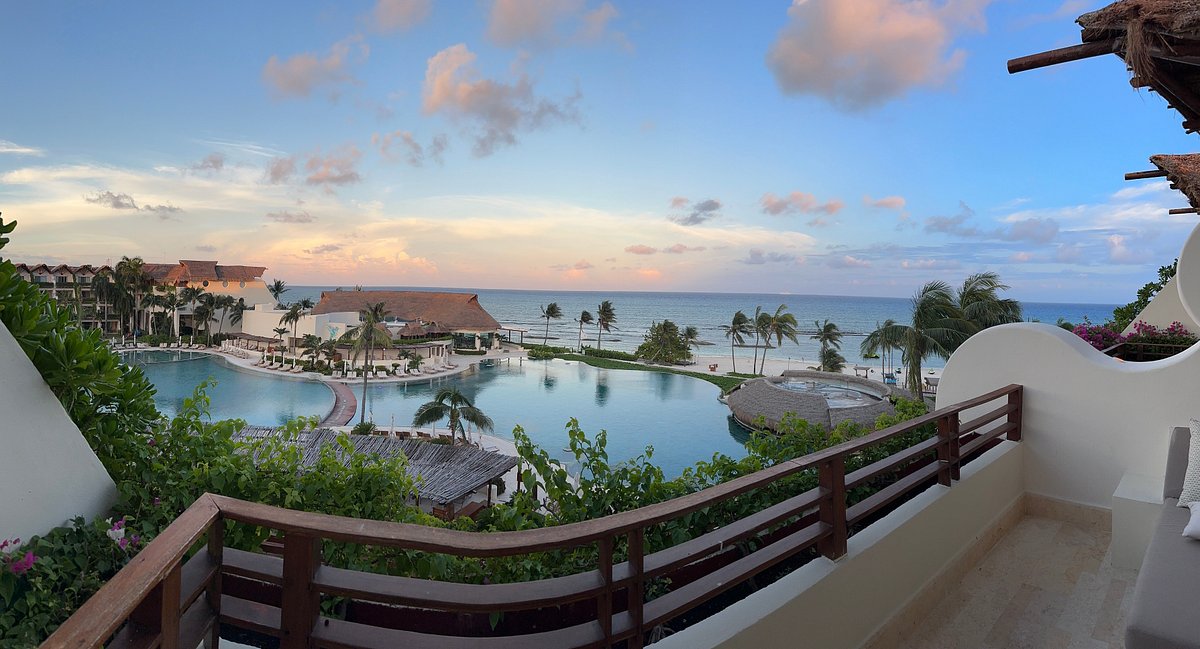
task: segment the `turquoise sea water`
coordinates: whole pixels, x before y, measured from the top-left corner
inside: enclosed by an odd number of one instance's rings
[[[540,318],[540,306],[556,301],[566,316],[561,320],[551,320],[549,328],[550,344],[573,347],[579,342],[579,327],[575,319],[584,308],[595,314],[597,305],[603,300],[612,300],[617,314],[616,330],[604,335],[602,347],[630,351],[636,349],[652,322],[669,319],[682,326],[698,326],[702,339],[714,345],[700,349],[702,355],[728,355],[731,348],[718,327],[729,322],[739,308],[752,316],[757,305],[771,311],[786,303],[804,331],[815,331],[814,321],[829,318],[846,333],[841,352],[852,363],[860,362],[859,347],[864,335],[888,318],[903,322],[912,315],[910,299],[899,298],[758,294],[533,291],[481,289],[438,289],[414,287],[366,287],[398,290],[433,290],[478,293],[481,305],[501,323],[528,329],[526,342],[541,342],[546,330],[546,321]],[[1115,305],[1025,302],[1024,318],[1054,324],[1060,317],[1076,324],[1086,316],[1093,321],[1101,321],[1110,316]],[[815,359],[819,346],[805,335],[800,337],[799,345],[785,341],[783,347],[768,352],[772,358]],[[308,297],[317,302],[322,290],[332,290],[337,287],[297,287],[284,294],[285,302]],[[584,344],[595,346],[596,330],[594,325],[583,330]],[[944,366],[942,359],[928,359],[927,367]]]

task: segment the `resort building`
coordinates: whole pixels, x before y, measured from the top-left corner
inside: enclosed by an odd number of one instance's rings
[[[93,289],[94,278],[99,275],[112,273],[109,266],[94,267],[89,265],[73,266],[62,264],[52,266],[45,264],[16,264],[17,272],[20,277],[34,284],[43,292],[51,296],[61,304],[75,308],[81,325],[86,328],[101,328],[107,332],[113,333],[119,331],[120,324],[107,301]]]
[[[241,299],[248,305],[273,301],[263,277],[266,266],[220,265],[217,261],[181,260],[176,264],[143,263],[142,269],[154,289],[160,291],[171,289],[177,291],[189,287],[201,289],[208,293],[230,295],[236,300]],[[96,276],[111,276],[114,270],[111,266],[26,264],[16,264],[18,274],[24,279],[33,283],[62,304],[78,308],[79,320],[85,328],[102,327],[107,333],[120,333],[123,329],[110,302],[102,292],[94,289]],[[179,331],[178,317],[192,314],[192,305],[183,305],[171,313],[175,320],[175,331]],[[226,321],[221,325],[227,330],[231,327],[226,314]]]
[[[1125,362],[1105,355],[1068,330],[1034,322],[995,326],[971,336],[948,360],[931,413],[695,492],[640,508],[551,528],[485,533],[328,516],[205,494],[49,638],[45,647],[141,646],[194,647],[225,629],[262,636],[281,647],[466,647],[719,649],[949,647],[1100,647],[1136,649],[1200,647],[1200,541],[1180,535],[1200,520],[1179,504],[1186,482],[1200,500],[1200,444],[1196,394],[1200,386],[1200,346],[1155,363]],[[1184,115],[1188,131],[1200,130],[1200,10],[1180,0],[1125,0],[1081,18],[1084,44],[1012,61],[1013,72],[1112,53],[1129,62],[1137,87],[1151,87]],[[482,342],[489,326],[475,298],[433,294],[421,308],[406,306],[404,293],[364,292],[323,298],[310,327],[351,324],[350,315],[371,301],[387,301],[404,324],[439,325]],[[473,558],[483,569],[464,583],[330,566],[321,552],[325,541],[372,546],[403,556]],[[1178,308],[1200,323],[1200,225],[1182,245],[1176,281],[1154,299],[1162,308]],[[492,583],[492,568],[533,556],[557,558],[573,572],[516,583]],[[38,449],[23,446],[25,461],[0,454],[3,484],[46,486]],[[281,554],[225,547],[230,522],[261,527],[282,541]],[[75,491],[78,503],[48,503],[61,516],[95,516],[98,485],[55,485],[55,493]],[[61,446],[52,460],[63,467],[93,465],[87,448]],[[30,375],[26,357],[0,353],[0,376],[12,366]],[[747,506],[763,493],[776,496],[761,509]],[[0,327],[0,352],[15,346]],[[51,411],[58,405],[45,394],[36,402]],[[28,529],[46,521],[26,516]]]
[[[364,290],[336,291],[323,291],[319,302],[295,324],[294,333],[290,330],[285,341],[289,346],[305,335],[315,335],[324,340],[335,340],[360,323],[359,312],[369,305],[381,303],[388,314],[385,326],[393,339],[447,338],[446,346],[452,341],[454,349],[477,351],[499,348],[501,325],[480,305],[477,294],[445,292]],[[258,336],[272,337],[286,311],[277,309],[273,305],[257,304],[254,311],[243,314],[242,333]]]

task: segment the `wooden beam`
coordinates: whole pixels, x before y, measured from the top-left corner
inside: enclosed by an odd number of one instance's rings
[[[1169,210],[1169,214],[1172,215],[1195,214],[1200,213],[1200,209],[1194,208],[1178,208]]]
[[[1167,171],[1157,170],[1152,170],[1150,171],[1145,171],[1126,173],[1124,177],[1126,181],[1160,178],[1168,176]]]
[[[1074,46],[1052,50],[1046,52],[1013,59],[1008,62],[1008,71],[1012,74],[1055,65],[1063,63],[1091,58],[1119,52],[1123,41],[1117,37],[1109,40],[1092,42]]]

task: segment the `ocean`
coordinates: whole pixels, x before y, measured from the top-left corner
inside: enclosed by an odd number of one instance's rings
[[[694,353],[707,356],[730,356],[730,346],[719,327],[730,322],[739,308],[752,318],[757,305],[772,313],[782,303],[796,316],[801,332],[798,345],[786,340],[780,348],[767,351],[771,358],[813,361],[820,346],[808,338],[816,329],[815,321],[831,320],[845,333],[840,351],[850,364],[864,363],[858,350],[865,335],[889,318],[904,323],[911,318],[911,299],[810,295],[645,292],[585,292],[412,287],[363,287],[367,289],[469,292],[478,294],[480,304],[502,324],[530,330],[524,336],[525,343],[541,343],[546,331],[546,320],[540,317],[540,307],[556,301],[565,316],[560,320],[550,320],[548,345],[575,347],[579,344],[578,316],[585,308],[594,316],[600,301],[611,300],[616,312],[615,328],[603,336],[602,348],[633,352],[641,343],[651,323],[668,319],[681,326],[697,326],[702,342],[710,343]],[[1095,323],[1104,321],[1118,305],[1022,302],[1025,319],[1054,324],[1061,318],[1076,324],[1086,317]],[[287,302],[308,298],[318,302],[321,292],[338,287],[293,286],[282,297]],[[596,345],[596,325],[583,329],[583,344]],[[943,359],[929,358],[924,364],[929,367],[943,367]],[[754,349],[738,349],[739,362]]]

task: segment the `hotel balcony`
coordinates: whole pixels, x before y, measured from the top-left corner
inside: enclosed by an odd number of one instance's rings
[[[196,646],[203,640],[216,645],[218,628],[239,643],[342,647],[705,647],[1035,647],[1120,647],[1136,573],[1135,547],[1114,558],[1112,535],[1137,536],[1137,529],[1115,528],[1110,509],[1030,490],[1048,439],[1062,437],[1043,428],[1055,395],[1015,384],[948,405],[915,420],[671,501],[583,523],[523,532],[480,534],[289,511],[212,495],[202,497],[53,635],[44,646],[100,646],[116,634],[111,646]],[[322,565],[321,542],[337,541],[472,557],[506,557],[578,547],[595,547],[596,566],[588,572],[519,584],[459,584],[353,571]],[[646,548],[647,531],[672,520],[736,503],[739,496],[804,475],[814,476],[816,485],[678,545]],[[230,521],[264,526],[281,542],[274,554],[224,548],[223,532]],[[870,450],[922,427],[936,426],[937,434],[881,458]],[[1092,486],[1105,490],[1103,471],[1076,467],[1092,474]],[[327,612],[331,598],[341,598],[336,614]],[[1081,448],[1090,442],[1075,429]]]

